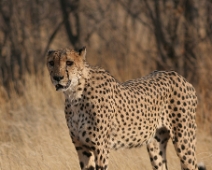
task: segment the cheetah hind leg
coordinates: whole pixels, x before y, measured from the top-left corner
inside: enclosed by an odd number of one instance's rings
[[[181,164],[181,166],[182,170],[198,170],[197,162],[196,157],[195,148],[196,142],[196,138],[195,134],[192,134],[194,133],[188,130],[190,129],[182,129],[184,130],[177,129],[176,133],[175,134],[172,138],[172,141],[175,147],[176,152],[180,160]],[[181,134],[185,134],[184,135],[185,136],[181,135]],[[188,134],[186,135],[185,135],[186,132]]]
[[[161,128],[156,130],[156,133],[154,137],[147,145],[147,150],[149,154],[150,159],[153,169],[162,170],[167,170],[166,152],[167,143],[170,137],[169,131],[164,127]]]

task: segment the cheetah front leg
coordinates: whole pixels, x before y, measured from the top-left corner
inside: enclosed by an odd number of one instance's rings
[[[103,146],[93,147],[89,147],[85,145],[76,145],[75,143],[75,147],[78,154],[80,167],[81,167],[81,170],[107,170],[108,166],[108,163],[109,149],[106,148],[108,147]]]
[[[81,170],[95,170],[96,165],[95,162],[95,158],[94,151],[90,148],[84,145],[85,146],[81,145],[83,146],[79,145],[80,146],[75,145],[76,150],[78,154],[79,160],[79,162]]]
[[[96,170],[107,170],[108,168],[109,153],[109,149],[106,148],[108,147],[102,146],[101,147],[97,147],[95,150],[95,158],[96,166]]]

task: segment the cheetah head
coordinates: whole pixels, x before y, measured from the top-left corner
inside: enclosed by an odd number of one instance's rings
[[[57,91],[60,90],[65,91],[78,83],[78,81],[82,75],[82,71],[85,63],[85,60],[86,50],[84,46],[83,48],[79,50],[79,52],[72,50],[64,49],[66,50],[52,50],[48,52],[47,57],[47,65],[50,75],[51,80]]]

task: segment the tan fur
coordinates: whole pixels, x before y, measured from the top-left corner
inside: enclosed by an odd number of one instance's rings
[[[53,85],[55,85],[57,90],[62,90],[65,96],[65,114],[67,123],[72,141],[76,148],[79,158],[81,169],[93,169],[100,170],[107,169],[110,149],[128,148],[139,147],[146,144],[153,169],[163,170],[167,169],[166,154],[166,146],[169,139],[171,139],[174,145],[180,160],[182,169],[187,170],[197,170],[197,166],[195,149],[196,141],[196,129],[195,116],[197,104],[197,99],[195,91],[192,85],[185,80],[182,76],[173,71],[156,71],[143,78],[128,81],[124,83],[118,83],[115,78],[103,69],[90,67],[85,60],[86,50],[82,49],[79,53],[72,50],[63,50],[51,51],[48,56],[47,63]]]

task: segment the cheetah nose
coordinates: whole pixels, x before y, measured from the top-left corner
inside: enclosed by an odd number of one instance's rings
[[[63,76],[53,76],[53,79],[59,82],[61,80],[65,77]]]

